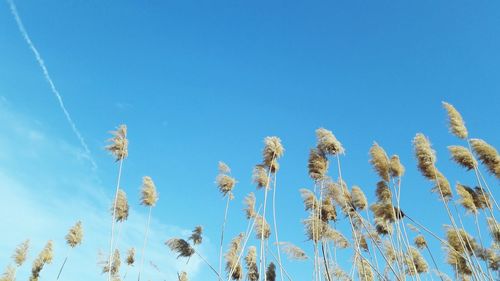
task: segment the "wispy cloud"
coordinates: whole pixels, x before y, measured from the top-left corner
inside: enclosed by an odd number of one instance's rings
[[[67,121],[70,125],[72,130],[80,142],[85,151],[85,155],[91,163],[93,168],[96,169],[97,167],[96,163],[93,159],[90,151],[82,135],[78,129],[76,125],[68,111],[64,103],[61,95],[56,87],[40,54],[30,38],[19,15],[19,14],[13,0],[6,0],[14,17],[20,32],[34,54],[37,61],[39,65],[43,72],[44,77],[49,84],[52,92],[55,96],[58,102],[59,106],[63,112]]]
[[[10,214],[0,216],[0,225],[6,227],[0,240],[0,270],[10,263],[9,256],[17,244],[28,238],[32,240],[29,262],[18,273],[18,280],[27,280],[30,273],[30,264],[47,240],[53,239],[55,243],[55,262],[42,272],[42,279],[47,280],[55,277],[68,249],[64,239],[68,229],[79,219],[84,223],[84,243],[72,251],[62,277],[73,281],[104,280],[105,276],[101,275],[97,264],[99,251],[107,252],[111,218],[109,211],[112,198],[98,181],[88,176],[90,172],[82,160],[75,160],[75,154],[78,150],[57,137],[44,133],[43,124],[15,113],[4,103],[0,102],[0,195],[0,214]],[[185,236],[191,231],[160,222],[156,217],[152,218],[149,243],[146,252],[145,267],[143,272],[144,280],[175,280],[177,271],[186,269],[194,278],[200,267],[200,260],[194,258],[186,265],[185,260],[179,260],[163,246],[165,239],[175,236]],[[132,205],[129,219],[122,226],[120,238],[117,246],[124,256],[129,247],[141,248],[146,219],[146,211]],[[131,268],[128,272],[128,281],[137,278],[137,268]],[[160,272],[150,265],[150,261],[159,266]],[[200,248],[202,252],[207,248]]]

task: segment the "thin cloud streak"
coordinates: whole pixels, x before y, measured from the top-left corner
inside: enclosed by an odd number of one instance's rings
[[[91,153],[82,135],[76,126],[75,122],[74,122],[64,104],[62,97],[56,87],[40,54],[34,45],[29,36],[23,24],[16,7],[12,0],[6,0],[14,17],[20,32],[34,54],[37,61],[43,72],[44,76],[46,80],[49,84],[52,92],[58,100],[59,105],[72,129],[72,130],[78,139],[85,152],[85,156],[91,164],[93,169],[97,169],[97,165],[93,158],[92,159]]]

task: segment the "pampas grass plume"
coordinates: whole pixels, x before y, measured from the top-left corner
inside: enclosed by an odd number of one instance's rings
[[[369,153],[371,157],[370,162],[372,165],[374,169],[378,174],[384,181],[389,182],[390,178],[390,163],[387,155],[384,149],[376,143],[374,143],[370,149]]]
[[[400,163],[400,159],[398,155],[392,155],[389,161],[390,169],[390,173],[392,177],[400,177],[404,175],[405,169],[401,162]]]
[[[49,240],[42,251],[40,253],[33,263],[32,270],[32,274],[30,278],[30,281],[37,281],[43,268],[45,264],[49,264],[52,262],[53,258],[53,241]]]
[[[170,248],[170,250],[178,254],[177,258],[182,257],[191,257],[195,252],[194,250],[188,242],[183,239],[175,238],[173,238],[168,240],[164,243]]]
[[[265,166],[259,164],[254,167],[252,177],[253,182],[257,184],[257,188],[269,187],[269,180],[267,170]]]
[[[157,192],[156,187],[151,177],[147,176],[143,176],[143,180],[141,192],[141,204],[147,206],[151,207],[155,206],[156,203],[158,199],[158,195]]]
[[[471,145],[474,151],[478,156],[481,162],[486,166],[490,173],[494,175],[500,179],[500,157],[496,149],[492,146],[487,143],[483,140],[479,139],[470,139]]]
[[[30,243],[30,240],[26,240],[26,241],[17,246],[17,247],[12,257],[15,263],[18,267],[22,266],[22,264],[26,261]]]
[[[247,220],[248,219],[254,218],[256,216],[255,207],[256,200],[255,195],[252,191],[251,193],[250,193],[246,196],[244,200],[244,204],[246,205],[245,212]]]
[[[69,231],[65,238],[68,245],[73,248],[82,243],[83,235],[83,229],[82,222],[78,221]]]
[[[443,102],[443,105],[447,112],[449,121],[449,126],[451,133],[452,133],[459,138],[463,139],[467,139],[468,135],[468,132],[464,122],[460,113],[456,110],[454,106],[446,102]]]
[[[361,210],[367,209],[366,208],[368,204],[367,199],[364,193],[361,188],[357,186],[353,186],[351,190],[352,204],[356,209]]]
[[[448,151],[449,149],[452,158],[457,164],[467,169],[467,170],[471,170],[477,167],[477,163],[472,154],[467,148],[460,146],[448,146]]]
[[[248,248],[247,254],[245,257],[245,262],[247,270],[247,277],[249,281],[258,281],[259,279],[259,273],[257,263],[257,259],[256,248],[255,246],[251,246],[249,247]]]
[[[116,207],[114,213],[115,211],[115,218],[117,222],[122,222],[127,220],[129,213],[129,207],[126,194],[122,189],[119,189],[117,194]],[[111,208],[111,212],[113,213],[113,211]]]
[[[344,153],[344,149],[341,144],[333,134],[332,132],[324,128],[320,128],[316,130],[317,143],[317,147],[319,151],[326,155],[333,155],[342,154]]]
[[[108,140],[111,144],[107,146],[106,147],[106,148],[111,154],[115,156],[117,162],[118,161],[125,159],[128,155],[128,149],[127,130],[127,126],[123,124],[118,127],[116,131],[112,131],[110,132],[113,136],[114,137]]]

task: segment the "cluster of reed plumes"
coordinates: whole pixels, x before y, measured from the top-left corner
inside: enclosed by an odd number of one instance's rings
[[[412,141],[417,170],[430,182],[430,189],[436,196],[447,218],[442,224],[442,230],[432,230],[414,214],[403,207],[414,202],[402,195],[405,168],[398,155],[389,156],[380,144],[375,143],[368,149],[369,161],[379,179],[373,185],[374,202],[369,202],[362,187],[354,185],[350,187],[342,175],[341,159],[346,151],[334,133],[324,128],[316,129],[316,145],[310,149],[307,167],[312,187],[298,189],[303,201],[305,214],[302,221],[309,246],[300,247],[279,239],[276,200],[278,196],[277,176],[280,169],[279,161],[285,150],[279,137],[265,137],[261,162],[253,167],[252,176],[257,191],[245,195],[243,214],[247,221],[247,228],[227,242],[225,240],[226,226],[229,219],[229,204],[233,201],[238,182],[225,162],[219,162],[215,184],[226,201],[222,221],[218,261],[215,265],[203,256],[199,248],[203,241],[203,227],[196,226],[189,237],[170,237],[165,243],[168,249],[187,263],[194,255],[206,264],[216,280],[281,281],[295,279],[287,270],[286,259],[310,263],[313,281],[354,280],[370,281],[375,280],[500,280],[500,225],[495,216],[500,209],[488,183],[498,184],[500,177],[500,157],[496,149],[484,140],[471,138],[460,113],[450,103],[442,103],[448,116],[450,132],[464,144],[448,146],[451,160],[473,176],[475,181],[468,183],[458,182],[469,179],[455,179],[454,188],[437,164],[437,156],[428,137],[418,132]],[[128,273],[120,274],[122,259],[119,249],[120,230],[130,214],[127,196],[120,186],[123,162],[128,156],[127,127],[122,125],[112,132],[111,144],[107,147],[119,165],[115,195],[111,208],[111,228],[110,249],[102,264],[102,272],[106,274],[108,280],[125,280]],[[157,203],[158,195],[155,184],[150,177],[144,177],[141,192],[140,203],[148,208],[149,214],[145,227],[144,240],[141,250],[138,281],[141,277],[152,209]],[[0,281],[14,281],[16,271],[26,260],[29,245],[27,241],[18,246],[13,256],[13,265],[8,266]],[[31,280],[38,280],[44,266],[51,263],[53,246],[50,240],[33,263]],[[79,221],[69,232],[66,238],[70,250],[82,242],[83,232],[82,225]],[[135,264],[135,248],[130,248],[123,260],[129,268]],[[188,272],[179,270],[177,280],[188,281]],[[67,260],[67,256],[57,276],[58,280]],[[492,176],[485,175],[484,170]],[[158,270],[158,266],[150,264]]]

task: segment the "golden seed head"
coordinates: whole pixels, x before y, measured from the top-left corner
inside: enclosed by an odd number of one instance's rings
[[[324,155],[331,155],[344,154],[344,149],[341,144],[336,138],[331,131],[328,130],[324,128],[320,128],[316,130],[317,144],[317,146],[318,150],[322,152]]]
[[[450,132],[452,133],[459,138],[463,139],[467,139],[468,135],[468,132],[466,127],[461,115],[454,107],[454,106],[446,102],[443,102],[443,105],[446,110],[448,115]]]
[[[241,244],[244,237],[243,233],[240,234],[231,240],[230,246],[228,250],[225,255],[226,263],[226,271],[229,277],[233,280],[241,280],[243,277],[243,269],[239,261],[239,256],[242,250]]]
[[[478,212],[474,199],[475,194],[474,190],[466,186],[465,186],[458,183],[456,185],[456,189],[459,196],[460,197],[459,202],[467,211],[474,214]]]
[[[361,188],[357,186],[353,186],[351,190],[352,204],[356,209],[361,210],[367,209],[366,208],[368,204],[367,199],[364,193]]]
[[[371,157],[370,162],[372,165],[374,169],[378,174],[384,181],[389,182],[390,178],[390,164],[389,159],[384,149],[376,143],[374,143],[370,149],[369,153]]]
[[[246,218],[249,219],[256,217],[255,206],[256,199],[253,191],[246,196],[244,200],[244,204],[246,205],[246,208],[244,209],[246,214]]]
[[[147,206],[151,207],[155,206],[156,203],[158,199],[158,195],[157,192],[156,187],[152,179],[148,176],[144,176],[143,179],[142,187],[141,192],[141,204]]]
[[[135,261],[135,248],[131,247],[133,248],[130,248],[127,252],[126,264],[129,266],[133,266],[133,265]]]
[[[17,247],[12,257],[16,265],[19,267],[26,261],[29,248],[30,240],[26,240],[26,241],[17,246]]]
[[[271,234],[271,230],[269,225],[266,219],[262,216],[258,214],[255,217],[255,226],[256,238],[260,240],[265,240],[269,238]]]
[[[287,242],[279,242],[279,246],[281,250],[285,253],[290,260],[304,260],[308,258],[305,252],[299,247],[291,243]]]
[[[267,268],[266,273],[266,278],[264,279],[271,281],[275,281],[276,279],[276,267],[273,262],[270,262],[270,263]]]
[[[317,149],[311,149],[310,151],[308,163],[309,175],[312,179],[316,181],[324,179],[326,175],[328,168],[328,159],[327,159],[325,154],[321,152]]]
[[[265,166],[259,164],[254,167],[252,177],[253,182],[257,184],[257,188],[262,188],[264,187],[269,188],[269,181],[268,172]]]
[[[393,155],[390,159],[390,173],[392,177],[400,177],[404,175],[405,169],[403,165],[401,164],[400,159],[398,155]]]
[[[279,164],[278,166],[277,159],[279,158],[283,155],[284,151],[280,138],[274,136],[270,137],[266,137],[264,140],[265,145],[263,151],[263,164],[273,172],[277,171],[279,168]]]
[[[500,180],[500,157],[496,149],[492,146],[487,143],[483,140],[479,139],[470,139],[471,145],[474,151],[478,156],[481,162],[486,166],[490,173],[494,175]]]
[[[427,245],[427,243],[425,237],[421,235],[419,235],[415,238],[414,242],[415,246],[420,249],[424,249]]]
[[[115,217],[117,222],[122,222],[127,220],[129,213],[129,207],[127,199],[126,194],[122,189],[119,189],[117,195],[116,205],[115,212]],[[112,206],[111,209],[113,208]]]
[[[200,226],[196,226],[194,230],[193,229],[191,236],[187,239],[193,241],[194,246],[195,245],[198,245],[202,243],[203,237],[202,239],[203,228]]]
[[[256,248],[255,246],[251,246],[249,247],[248,248],[247,254],[245,257],[245,262],[247,270],[247,276],[249,281],[258,281],[259,279],[259,272],[257,264],[257,259]]]
[[[127,130],[127,126],[123,124],[118,127],[116,131],[110,131],[113,136],[112,138],[108,140],[111,144],[107,146],[106,147],[106,148],[111,154],[115,156],[116,161],[119,161],[125,159],[128,155],[128,149]]]
[[[170,248],[170,250],[178,254],[178,258],[181,257],[191,257],[195,252],[194,250],[188,242],[183,239],[175,238],[173,238],[168,240],[164,243]]]
[[[66,236],[66,241],[69,246],[73,248],[82,243],[83,235],[83,227],[81,221],[79,221],[71,228]]]
[[[471,170],[477,167],[477,163],[472,154],[467,148],[460,146],[448,146],[448,151],[449,149],[452,158],[456,163],[465,168],[468,170]]]

